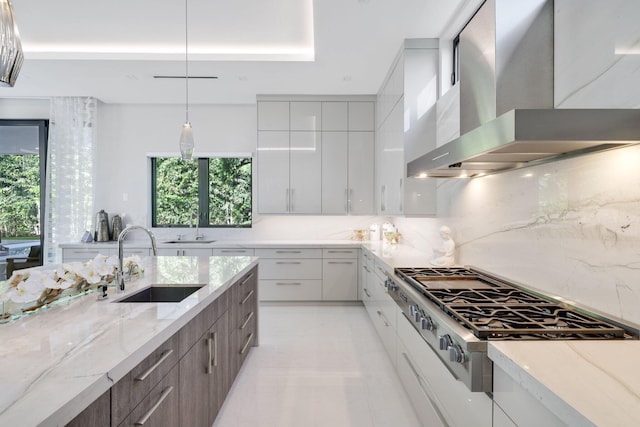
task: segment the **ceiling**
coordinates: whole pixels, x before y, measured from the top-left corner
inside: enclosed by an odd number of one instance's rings
[[[189,102],[193,104],[253,104],[257,94],[301,94],[328,95],[376,93],[404,38],[436,38],[448,32],[460,13],[472,0],[188,0],[188,28],[185,24],[185,5],[184,1],[130,0],[90,1],[85,0],[12,0],[25,54],[25,62],[14,88],[0,88],[0,97],[93,96],[107,103],[143,103],[162,104],[185,103],[185,36],[188,34]],[[157,79],[154,75],[177,76],[183,78]],[[197,79],[196,76],[217,76],[217,79]]]

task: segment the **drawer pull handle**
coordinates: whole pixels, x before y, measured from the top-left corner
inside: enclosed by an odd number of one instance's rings
[[[244,329],[247,325],[248,323],[252,318],[254,314],[253,310],[252,312],[250,312],[246,319],[240,327],[240,329]]]
[[[279,286],[286,286],[291,285],[298,286],[302,284],[301,282],[277,282],[276,285]]]
[[[383,322],[386,327],[389,327],[390,325],[387,320],[383,313],[379,310],[378,309],[377,313],[380,318],[381,316],[381,318]]]
[[[346,261],[342,262],[334,261],[329,261],[328,264],[344,264],[351,265],[354,263],[351,261]]]
[[[243,285],[248,281],[254,276],[254,272],[250,273],[250,275],[246,277],[246,279],[241,282],[241,285]]]
[[[345,253],[350,254],[354,252],[350,250],[349,250],[328,250],[328,253]]]
[[[288,262],[280,261],[281,262],[276,262],[276,264],[289,264],[293,265],[297,264],[301,264],[301,262],[297,261],[292,262]]]
[[[293,253],[298,254],[302,252],[299,250],[276,250],[276,253]]]
[[[149,368],[141,375],[135,378],[134,380],[139,382],[143,381],[160,365],[172,354],[174,350],[170,349],[165,351],[159,359]]]
[[[367,266],[365,265],[363,266],[365,270],[369,273],[371,272]]]
[[[212,359],[213,361],[213,343],[214,339],[213,338],[213,334],[210,334],[206,341],[207,342],[208,356],[208,362],[206,372],[208,374],[212,374],[213,372]]]
[[[245,253],[248,251],[240,249],[238,250],[230,250],[224,249],[220,251],[222,252],[220,253]]]
[[[170,386],[162,392],[158,400],[150,409],[139,421],[135,422],[135,426],[141,426],[145,424],[157,409],[173,390],[174,386]]]
[[[364,291],[367,296],[367,297],[371,298],[371,296],[368,291],[367,288],[363,288]]]
[[[248,299],[254,294],[254,290],[252,289],[245,297],[240,303],[240,305],[242,305],[247,302]]]
[[[402,355],[411,370],[416,378],[419,386],[422,390],[425,396],[430,402],[433,408],[441,422],[445,427],[448,427],[449,425],[445,418],[440,409],[441,406],[438,403],[431,390],[431,388],[421,377],[406,353],[403,352]]]
[[[217,332],[213,332],[215,333],[212,333],[214,346],[213,357],[213,366],[216,367],[217,367],[217,363],[218,357],[217,358],[218,351],[218,347]]]
[[[251,333],[248,337],[246,341],[240,351],[240,354],[244,354],[244,353],[251,342],[254,336],[254,333]]]

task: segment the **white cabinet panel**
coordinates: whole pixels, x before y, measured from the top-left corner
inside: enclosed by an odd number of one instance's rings
[[[261,258],[307,258],[311,259],[318,258],[322,258],[322,249],[296,248],[257,248],[255,251],[255,255]]]
[[[258,130],[281,131],[289,131],[289,101],[259,101],[257,104],[258,126]]]
[[[260,289],[260,301],[320,301],[322,298],[322,280],[287,280],[283,279],[273,280],[263,280],[261,279],[259,283]]]
[[[348,123],[348,103],[344,101],[327,101],[322,103],[322,108],[321,112],[322,116],[322,131],[345,131],[349,130]],[[373,121],[373,115],[371,119]]]
[[[212,248],[158,248],[158,256],[212,256]]]
[[[289,187],[289,132],[283,132],[263,131],[258,133],[258,212],[267,214],[288,213],[289,209],[290,188]]]
[[[297,102],[290,102],[290,130],[295,131],[321,131],[321,122],[322,118],[321,111],[321,102],[315,101],[299,101]]]
[[[322,279],[322,259],[260,259],[260,275],[261,279]]]
[[[336,258],[334,259],[323,259],[322,284],[322,300],[329,301],[357,301],[357,285],[358,263],[356,258]]]
[[[254,248],[212,248],[212,256],[254,256]]]
[[[348,176],[350,173],[349,166],[349,144],[347,132],[323,132],[322,138],[322,214],[346,214],[348,210]]]
[[[374,132],[349,132],[348,155],[348,211],[352,214],[370,214],[375,212],[374,203],[374,191],[375,139]]]
[[[306,214],[312,214],[321,212],[321,173],[322,155],[321,132],[290,132],[290,181],[289,210],[291,213]]]
[[[375,115],[374,110],[374,102],[352,102],[354,101],[348,103],[348,131],[375,131],[375,126],[374,119]]]

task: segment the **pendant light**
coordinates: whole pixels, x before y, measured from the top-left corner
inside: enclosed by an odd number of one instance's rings
[[[15,20],[12,5],[10,0],[0,0],[0,86],[10,87],[14,86],[22,65],[24,58],[18,30]]]
[[[184,160],[190,160],[192,157],[194,146],[194,141],[191,124],[189,120],[189,86],[188,51],[188,0],[185,0],[185,87],[186,99],[185,103],[186,117],[185,123],[183,125],[179,143],[181,158]]]

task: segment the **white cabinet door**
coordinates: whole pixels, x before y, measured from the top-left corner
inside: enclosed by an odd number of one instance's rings
[[[290,201],[289,174],[289,132],[271,131],[259,131],[258,137],[258,212],[265,214],[275,214],[288,213]]]
[[[321,132],[290,132],[290,179],[289,202],[289,212],[297,214],[317,214],[321,213],[321,173],[322,155]],[[269,182],[264,184],[268,186]]]
[[[348,131],[348,103],[343,101],[324,101],[322,104],[322,131]]]
[[[279,131],[289,131],[289,101],[259,101],[257,104],[258,126],[258,130]]]
[[[349,131],[375,131],[374,114],[374,102],[348,102],[348,127]]]
[[[378,207],[379,213],[384,215],[395,214],[402,214],[404,175],[405,165],[404,167],[403,134],[403,115],[402,102],[398,102],[393,109],[381,127],[377,163],[378,170],[377,175],[379,178],[378,189],[379,193],[377,196],[379,199]]]
[[[348,176],[352,173],[348,170],[349,156],[349,144],[347,132],[323,132],[322,137],[322,214],[346,214],[348,209]]]
[[[321,131],[321,122],[322,118],[321,113],[321,102],[315,101],[300,101],[296,102],[290,102],[290,131]]]
[[[323,266],[322,295],[322,300],[327,301],[353,301],[357,300],[357,275],[358,263],[356,258],[349,259],[345,258],[337,258],[335,259],[323,259]]]
[[[348,157],[348,209],[350,214],[372,214],[375,212],[374,203],[374,168],[375,158],[374,153],[375,149],[374,132],[349,132]]]

